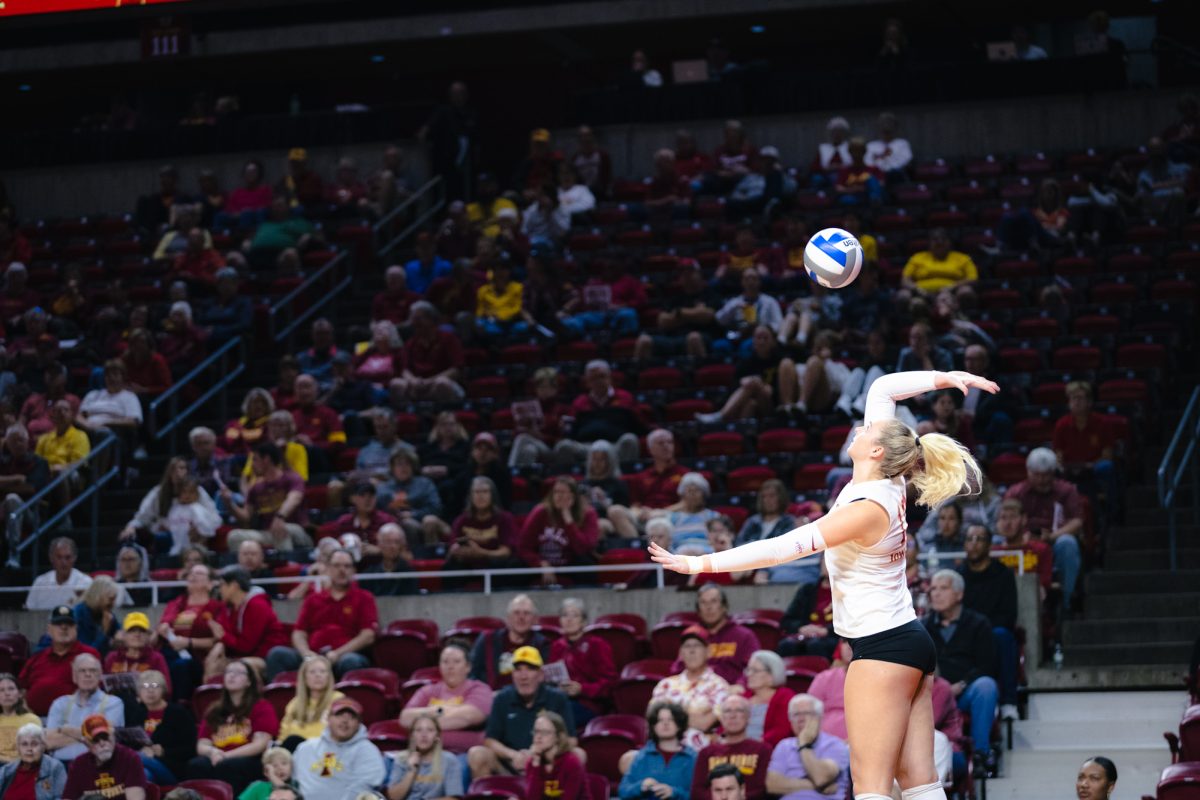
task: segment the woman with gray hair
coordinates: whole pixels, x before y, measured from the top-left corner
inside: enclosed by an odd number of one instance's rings
[[[707,507],[707,501],[712,491],[708,481],[700,472],[689,472],[681,477],[677,490],[680,501],[667,508],[667,517],[673,527],[672,544],[672,551],[684,555],[701,555],[713,552],[708,539],[707,522],[719,515]]]
[[[628,487],[621,478],[620,464],[615,445],[608,441],[600,439],[591,442],[584,480],[580,484],[598,514],[602,531],[606,535],[613,534],[613,526],[606,518],[608,508],[613,505],[628,506],[630,498]]]
[[[395,377],[400,376],[404,371],[403,343],[395,324],[387,320],[379,320],[371,323],[372,340],[370,346],[354,359],[355,377],[383,387]]]
[[[752,653],[744,673],[746,685],[742,692],[750,704],[750,719],[747,729],[748,736],[765,742],[772,747],[792,734],[787,712],[789,703],[795,693],[786,686],[786,670],[782,658],[775,652],[768,650],[759,650]]]
[[[204,333],[194,324],[191,305],[185,301],[179,301],[172,304],[169,315],[162,323],[163,330],[158,336],[158,350],[169,366],[173,377],[177,380],[197,365],[204,358],[206,350]]]
[[[46,756],[45,730],[38,724],[30,723],[22,726],[17,730],[16,738],[18,759],[9,762],[0,767],[0,798],[33,798],[37,800],[58,800],[63,797],[67,776],[66,768],[60,760]]]
[[[611,646],[605,640],[594,634],[586,633],[588,615],[586,604],[579,598],[565,598],[562,603],[559,617],[563,636],[551,644],[548,662],[564,662],[570,679],[559,687],[570,699],[576,725],[583,726],[592,718],[603,713],[611,698],[611,690],[617,678]]]
[[[270,393],[265,388],[257,387],[248,391],[241,406],[242,416],[227,423],[223,433],[222,449],[233,455],[248,456],[253,447],[264,440],[268,417],[275,409],[275,403]]]

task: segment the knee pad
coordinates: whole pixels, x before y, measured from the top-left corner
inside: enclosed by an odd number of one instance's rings
[[[871,793],[865,793],[863,794],[858,794],[854,795],[854,800],[890,800],[890,796]]]
[[[902,800],[946,800],[946,794],[940,781],[920,786],[912,787],[901,792],[901,796]]]

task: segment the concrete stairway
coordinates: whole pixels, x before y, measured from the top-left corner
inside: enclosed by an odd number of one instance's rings
[[[1187,703],[1186,693],[1181,691],[1048,693],[1037,694],[1030,697],[1027,719],[1015,722],[1013,750],[1004,753],[1001,777],[987,781],[987,800],[1037,800],[1072,796],[1079,766],[1089,757],[1101,755],[1111,758],[1118,767],[1119,781],[1111,800],[1138,800],[1145,794],[1153,794],[1161,769],[1170,763],[1170,753],[1161,733],[1176,730]]]

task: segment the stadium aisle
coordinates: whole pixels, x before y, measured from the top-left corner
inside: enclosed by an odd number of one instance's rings
[[[1071,796],[1078,768],[1089,757],[1102,754],[1116,762],[1120,776],[1112,800],[1137,800],[1145,794],[1152,794],[1159,775],[1171,756],[1161,733],[1177,729],[1188,696],[1181,691],[1109,692],[1035,694],[1030,697],[1028,719],[1014,723],[1014,750],[1005,753],[1004,777],[988,782],[987,800],[1009,800]]]

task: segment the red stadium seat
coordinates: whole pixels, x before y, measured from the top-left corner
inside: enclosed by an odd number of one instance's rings
[[[677,654],[673,654],[668,658],[647,658],[627,663],[621,668],[619,676],[623,678],[633,678],[644,677],[658,679],[668,676],[671,671],[671,667]]]
[[[267,700],[273,707],[278,718],[282,720],[288,703],[295,697],[296,687],[294,683],[271,683],[264,687],[262,693],[263,699]]]
[[[678,611],[669,612],[663,616],[661,622],[683,622],[689,624],[698,624],[700,620],[698,613],[695,611],[682,610]]]
[[[639,637],[645,637],[647,633],[648,629],[645,619],[641,615],[633,613],[609,613],[600,615],[595,619],[595,623],[610,622],[626,625],[634,629]]]
[[[693,383],[694,387],[713,388],[727,388],[734,384],[735,378],[735,367],[731,364],[711,364],[698,368],[693,375]]]
[[[1171,732],[1163,733],[1170,747],[1172,756],[1172,763],[1187,762],[1200,762],[1200,705],[1191,705],[1184,713],[1179,725],[1178,735]]]
[[[1011,280],[1031,279],[1040,277],[1043,271],[1042,266],[1039,262],[1028,259],[1010,259],[997,262],[993,270],[996,278]]]
[[[654,689],[662,678],[645,676],[634,678],[619,678],[613,686],[611,695],[614,709],[619,713],[633,715],[644,714],[649,703]]]
[[[504,627],[504,622],[501,618],[486,616],[476,616],[459,619],[443,634],[443,642],[454,637],[465,637],[474,640],[481,633]]]
[[[489,398],[494,399],[504,399],[509,397],[511,393],[509,383],[506,377],[500,376],[485,376],[470,380],[466,388],[468,397],[475,399]]]
[[[1043,357],[1041,351],[1030,348],[1016,348],[1011,347],[1000,349],[998,354],[1000,362],[1000,368],[1002,372],[1031,372],[1041,369],[1043,364]]]
[[[387,696],[393,699],[397,697],[401,686],[401,677],[390,669],[379,667],[366,667],[348,671],[342,676],[343,680],[352,681],[373,681],[382,685]]]
[[[726,477],[726,491],[731,494],[736,493],[757,492],[765,481],[777,478],[776,471],[766,466],[747,466],[732,470]]]
[[[604,775],[588,772],[586,776],[589,800],[606,800],[610,797],[612,781]]]
[[[30,647],[28,639],[21,633],[17,631],[0,631],[0,648],[10,659],[10,663],[7,669],[1,670],[17,675],[30,654]]]
[[[1004,309],[1016,309],[1024,307],[1024,298],[1020,292],[1012,289],[995,289],[986,291],[980,293],[979,298],[980,307],[987,310]]]
[[[1166,259],[1165,264],[1167,269],[1173,271],[1187,272],[1200,270],[1200,250],[1181,250],[1169,254]]]
[[[1133,343],[1120,346],[1116,352],[1114,360],[1115,367],[1123,369],[1166,368],[1168,363],[1167,350],[1166,345],[1149,342],[1147,343]]]
[[[234,800],[233,788],[225,781],[209,779],[195,779],[193,780],[185,780],[178,784],[178,788],[192,789],[206,800]]]
[[[620,781],[621,775],[618,764],[621,757],[626,751],[641,749],[648,737],[648,726],[643,716],[636,714],[611,714],[596,717],[589,721],[579,739],[580,746],[588,755],[587,768],[611,781]],[[604,800],[606,794],[597,799]]]
[[[756,442],[756,451],[761,454],[785,453],[802,452],[808,447],[808,436],[806,431],[793,428],[774,428],[759,433]]]
[[[834,469],[834,463],[810,463],[802,466],[796,470],[793,479],[793,489],[803,492],[822,491],[826,488],[826,480],[828,473]]]
[[[597,358],[600,352],[598,345],[589,341],[581,340],[559,345],[557,352],[557,360],[568,362],[585,362]]]
[[[373,663],[388,669],[393,678],[406,679],[417,669],[429,664],[429,640],[423,632],[411,630],[390,630],[378,635],[373,650]]]
[[[1054,421],[1043,417],[1034,417],[1017,421],[1014,426],[1014,442],[1038,445],[1050,442],[1053,437]]]
[[[785,669],[806,670],[818,673],[829,668],[831,663],[829,659],[818,655],[803,655],[799,656],[788,656],[783,658]]]
[[[1137,379],[1111,379],[1100,384],[1097,391],[1098,401],[1105,403],[1145,403],[1149,396],[1149,390],[1145,381]]]
[[[663,390],[678,388],[685,383],[682,371],[674,367],[653,367],[642,370],[638,376],[637,387],[640,391]]]
[[[713,411],[714,407],[711,401],[701,398],[690,398],[674,401],[667,404],[664,409],[664,418],[666,422],[692,422],[698,413],[709,413]]]
[[[635,660],[640,654],[642,643],[636,631],[631,627],[625,624],[610,622],[590,624],[584,632],[594,635],[608,643],[612,652],[614,664],[627,664]]]
[[[1156,788],[1156,800],[1200,800],[1200,762],[1183,762],[1167,766],[1162,772]]]
[[[379,749],[384,752],[398,751],[407,748],[408,738],[407,732],[395,718],[376,722],[368,726],[367,737]]]
[[[1003,453],[994,458],[989,465],[987,471],[988,476],[994,484],[1008,486],[1019,482],[1025,479],[1027,474],[1025,463],[1025,457],[1017,453]]]
[[[1138,291],[1136,286],[1128,283],[1114,283],[1095,284],[1090,291],[1090,299],[1092,303],[1101,304],[1115,304],[1135,302],[1138,298]]]
[[[1072,333],[1077,336],[1082,336],[1086,337],[1110,335],[1118,333],[1120,329],[1120,319],[1114,315],[1096,314],[1094,315],[1082,315],[1074,319],[1072,323]]]
[[[1189,280],[1162,280],[1154,283],[1150,289],[1150,298],[1155,301],[1194,301],[1198,298],[1197,289],[1197,282]]]
[[[1099,271],[1095,259],[1087,256],[1067,256],[1056,259],[1051,266],[1053,274],[1068,277],[1089,277]]]
[[[1052,338],[1057,336],[1061,329],[1060,323],[1056,319],[1049,317],[1031,317],[1016,321],[1013,326],[1013,336],[1021,338]]]
[[[851,426],[847,425],[828,426],[822,433],[820,446],[823,453],[839,453],[851,430]]]
[[[734,621],[754,633],[758,640],[761,649],[774,651],[783,637],[783,633],[779,622],[775,620],[754,616],[734,615]]]
[[[684,629],[695,623],[676,620],[668,620],[659,623],[652,628],[650,633],[651,653],[655,658],[666,659],[673,659],[678,655],[681,635]]]
[[[735,535],[740,531],[746,520],[750,515],[751,511],[743,506],[723,505],[718,506],[714,506],[713,510],[720,514],[727,516],[732,524],[732,529]]]
[[[544,361],[546,353],[538,345],[524,344],[518,344],[505,347],[499,352],[499,362],[505,364],[517,364],[538,365]]]
[[[494,775],[475,779],[470,784],[466,797],[479,799],[486,798],[497,800],[504,798],[510,798],[514,800],[524,800],[524,776]]]
[[[606,248],[609,240],[602,234],[597,232],[589,232],[573,234],[567,241],[566,246],[568,250],[574,253],[594,251]]]
[[[648,556],[644,548],[620,548],[606,551],[599,556],[598,563],[602,565],[631,564],[641,564],[649,562]],[[628,583],[641,573],[635,569],[627,572],[619,571],[606,571],[597,573],[602,584]]]
[[[799,669],[787,669],[785,673],[786,677],[785,685],[794,692],[798,694],[805,693],[808,689],[818,673],[815,671]]]
[[[348,697],[357,701],[363,708],[362,721],[368,725],[386,718],[390,716],[391,705],[384,685],[374,681],[347,680],[343,679],[336,684],[336,688]]]
[[[701,457],[726,456],[740,455],[744,450],[744,437],[739,433],[732,431],[718,431],[704,434],[700,437],[697,443],[697,455]]]
[[[1033,403],[1042,406],[1057,406],[1065,403],[1065,383],[1058,381],[1040,383],[1032,389],[1030,397]]]

